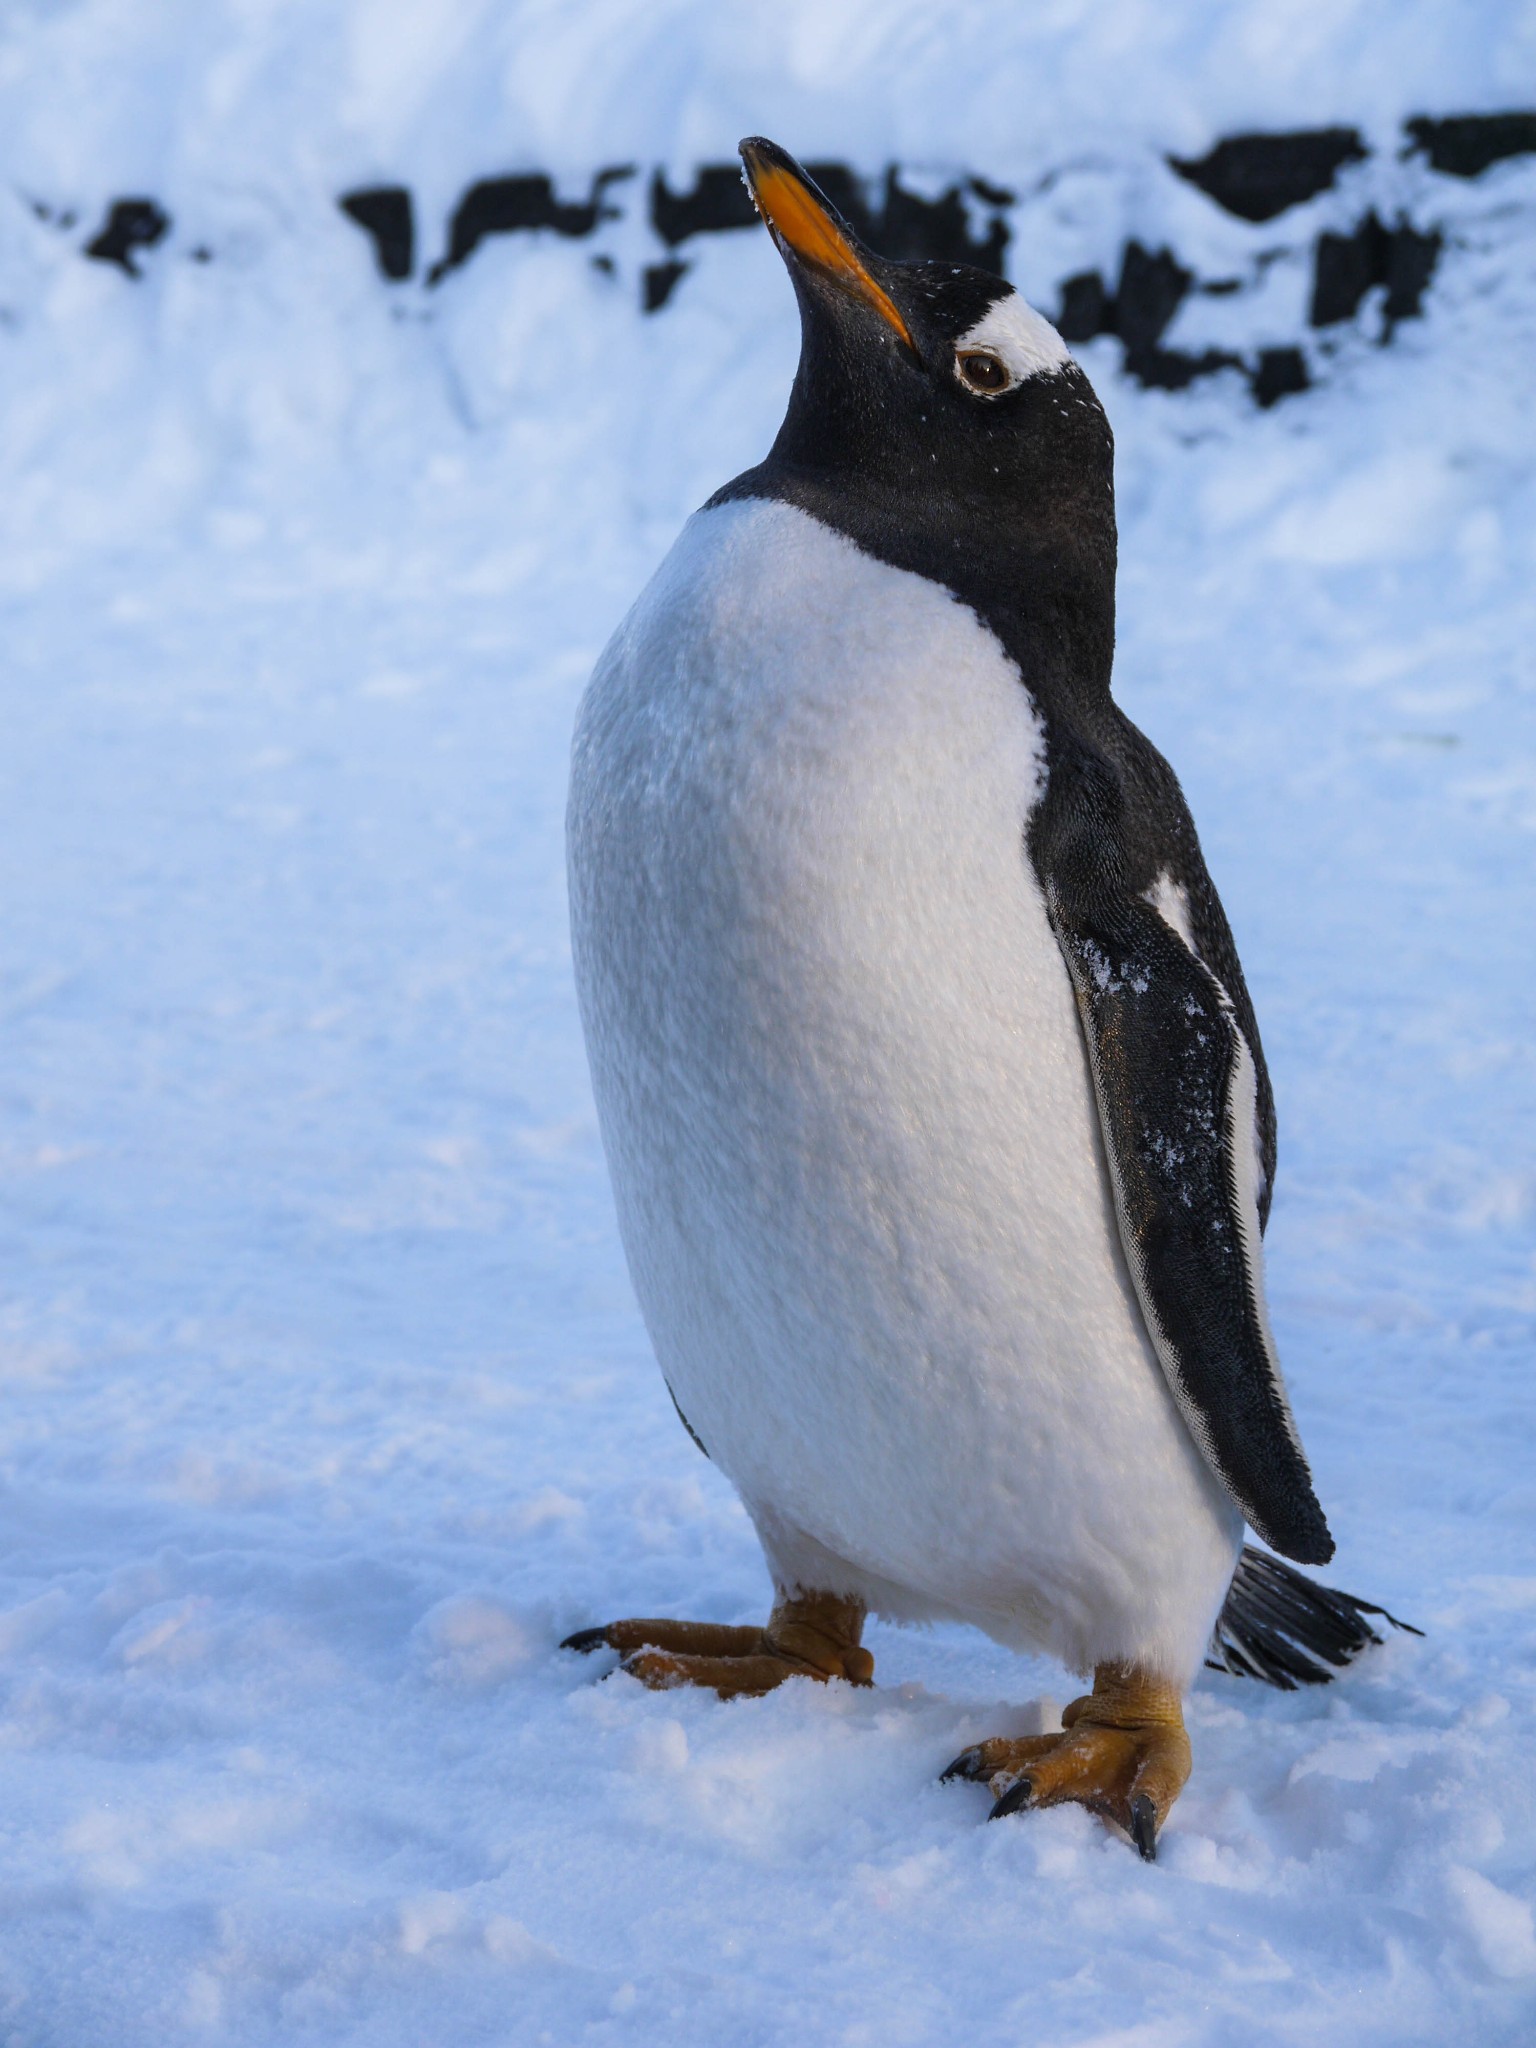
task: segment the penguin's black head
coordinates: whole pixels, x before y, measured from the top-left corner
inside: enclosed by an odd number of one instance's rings
[[[788,411],[769,460],[718,496],[766,493],[793,498],[880,556],[946,583],[1003,630],[1002,614],[1027,599],[1066,604],[1097,643],[1104,621],[1110,638],[1087,663],[1107,681],[1107,647],[1111,646],[1115,544],[1112,435],[1098,399],[1053,327],[1002,278],[968,265],[886,260],[864,246],[796,162],[772,142],[750,137],[740,145],[751,193],[789,269],[801,310],[803,348]]]
[[[795,391],[807,453],[834,460],[844,451],[881,469],[920,462],[931,471],[927,485],[1014,500],[1023,477],[1054,469],[1057,489],[1075,496],[1086,482],[1103,495],[1112,475],[1112,436],[1098,400],[1055,329],[1001,278],[968,265],[885,260],[863,246],[795,161],[770,141],[751,137],[741,144],[749,187],[791,273],[802,313],[802,358]]]

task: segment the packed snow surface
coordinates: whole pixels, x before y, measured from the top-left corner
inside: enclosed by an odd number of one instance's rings
[[[43,2044],[1026,2043],[1035,2048],[1528,2041],[1536,2024],[1536,1631],[1531,870],[1536,843],[1536,158],[1433,189],[1396,156],[1404,117],[1530,105],[1536,31],[1528,6],[1110,0],[1110,5],[538,4],[78,4],[13,6],[0,30],[0,727],[3,1542],[0,1569],[0,2042]],[[793,296],[762,234],[716,235],[660,315],[636,311],[631,208],[610,273],[577,240],[501,236],[440,287],[385,286],[339,192],[405,182],[432,236],[473,178],[538,168],[578,188],[607,163],[692,169],[763,131],[805,156],[974,170],[1019,192],[1009,264],[1025,290],[1109,260],[1123,235],[1258,259],[1291,231],[1233,224],[1160,162],[1246,127],[1358,123],[1374,152],[1310,207],[1313,226],[1402,202],[1447,238],[1423,312],[1380,348],[1369,317],[1343,330],[1313,389],[1260,413],[1235,374],[1160,393],[1124,381],[1113,340],[1081,351],[1117,428],[1122,541],[1120,699],[1179,768],[1241,945],[1280,1099],[1281,1167],[1268,1253],[1276,1336],[1339,1551],[1332,1579],[1418,1622],[1333,1687],[1287,1697],[1209,1675],[1189,1701],[1197,1767],[1151,1869],[1076,1808],[984,1826],[985,1793],[935,1778],[977,1736],[1043,1724],[1072,1681],[961,1630],[874,1630],[875,1690],[793,1683],[761,1702],[649,1693],[556,1649],[569,1629],[625,1613],[761,1619],[769,1589],[742,1509],[677,1425],[632,1301],[618,1245],[570,987],[560,826],[573,707],[598,650],[694,505],[767,448],[796,358]],[[79,246],[116,196],[154,197],[175,223],[134,280]],[[1201,302],[1236,331],[1274,315],[1249,294]]]

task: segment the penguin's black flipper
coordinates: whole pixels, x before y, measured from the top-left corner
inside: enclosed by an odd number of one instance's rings
[[[1085,750],[1053,764],[1049,789],[1032,822],[1029,847],[1077,996],[1110,1169],[1121,1239],[1150,1335],[1182,1414],[1196,1442],[1255,1531],[1268,1546],[1303,1564],[1326,1563],[1334,1547],[1293,1422],[1269,1327],[1263,1287],[1256,1065],[1225,988],[1156,907],[1128,885],[1121,836],[1124,799],[1119,778],[1106,761]]]
[[[1216,1626],[1206,1660],[1207,1668],[1255,1678],[1283,1690],[1328,1682],[1366,1648],[1383,1641],[1365,1617],[1376,1616],[1395,1629],[1419,1635],[1422,1631],[1396,1618],[1385,1609],[1334,1588],[1322,1586],[1277,1559],[1245,1545]]]

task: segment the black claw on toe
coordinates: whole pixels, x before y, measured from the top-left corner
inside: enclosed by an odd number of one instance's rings
[[[1005,1790],[995,1803],[988,1816],[989,1821],[998,1820],[1026,1808],[1034,1796],[1032,1781],[1027,1777],[1021,1777]]]
[[[606,1626],[596,1626],[576,1631],[561,1642],[559,1646],[562,1650],[569,1650],[584,1654],[609,1646]]]
[[[945,1783],[958,1779],[976,1781],[985,1776],[981,1766],[982,1750],[981,1745],[975,1745],[958,1754],[941,1773],[939,1782]]]
[[[1150,1863],[1157,1860],[1157,1825],[1155,1809],[1149,1797],[1139,1793],[1130,1801],[1130,1832],[1135,1846],[1142,1859]]]

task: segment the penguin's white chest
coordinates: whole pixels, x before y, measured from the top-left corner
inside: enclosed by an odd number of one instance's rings
[[[1045,770],[1040,722],[1017,670],[975,615],[927,580],[887,567],[794,508],[755,500],[697,514],[605,653],[582,704],[568,821],[573,943],[594,1085],[631,1273],[664,1374],[690,1424],[749,1505],[781,1578],[841,1582],[891,1612],[957,1614],[1081,1664],[1109,1654],[1153,1654],[1166,1665],[1196,1658],[1236,1550],[1235,1518],[1180,1421],[1145,1332],[1119,1248],[1075,1002],[1024,843]]]

